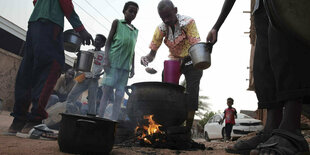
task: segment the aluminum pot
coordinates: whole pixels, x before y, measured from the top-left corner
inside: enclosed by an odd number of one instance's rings
[[[64,31],[64,48],[66,51],[73,52],[78,52],[78,51],[80,48],[82,41],[81,37],[80,37],[79,33],[78,33],[72,29],[71,29]]]
[[[192,60],[194,68],[202,70],[205,69],[209,68],[211,64],[211,56],[212,48],[213,44],[209,43],[205,43],[201,42],[191,46],[189,49],[189,54]]]
[[[185,120],[187,116],[187,108],[186,95],[184,92],[185,88],[179,85],[174,84],[170,83],[154,82],[143,82],[139,83],[135,83],[130,86],[126,86],[125,90],[129,98],[127,102],[127,113],[130,119],[134,121],[142,119],[144,115],[154,115],[154,121],[166,127],[174,126],[178,126],[182,124]]]
[[[93,116],[88,116],[72,114],[61,113],[62,118],[60,123],[60,127],[58,137],[58,143],[60,151],[68,153],[81,154],[108,154],[112,149],[114,144],[117,122],[106,119]]]
[[[87,51],[81,51],[76,55],[78,55],[77,57],[76,70],[79,71],[90,72],[93,62],[94,57],[94,53]]]

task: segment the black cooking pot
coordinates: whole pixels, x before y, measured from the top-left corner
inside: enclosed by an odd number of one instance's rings
[[[69,114],[61,113],[62,118],[60,124],[60,128],[58,138],[58,143],[60,151],[69,153],[82,154],[98,153],[103,154],[108,154],[112,149],[114,142],[116,126],[117,122],[109,120],[102,118],[91,116],[78,115],[74,114]]]
[[[142,82],[140,83],[136,83],[126,87],[125,90],[129,97],[127,104],[127,113],[130,119],[135,121],[142,119],[144,115],[154,115],[154,121],[166,127],[173,126],[178,126],[182,124],[185,120],[187,116],[186,96],[184,92],[184,87],[174,84],[170,83],[154,82]]]

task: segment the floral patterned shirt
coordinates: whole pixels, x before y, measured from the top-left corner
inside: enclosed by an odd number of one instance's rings
[[[161,45],[163,38],[164,42],[169,49],[170,55],[169,53],[169,58],[174,59],[183,58],[188,55],[188,50],[190,46],[199,42],[200,42],[200,38],[194,19],[190,17],[177,14],[178,21],[175,25],[175,31],[173,34],[171,27],[163,23],[162,23],[156,28],[152,41],[150,45],[150,49],[156,52]]]

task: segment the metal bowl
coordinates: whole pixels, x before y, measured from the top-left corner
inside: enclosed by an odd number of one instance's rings
[[[82,40],[79,34],[72,29],[71,29],[64,31],[64,48],[66,51],[73,52],[78,52],[80,48],[82,41]]]
[[[94,53],[93,53],[86,51],[82,51],[82,50],[78,53],[77,62],[76,68],[78,71],[89,72],[91,71],[91,69],[93,63]]]
[[[211,64],[211,56],[212,46],[214,46],[210,43],[205,43],[201,42],[191,46],[189,49],[189,54],[192,60],[194,68],[202,70],[205,69],[209,68]]]

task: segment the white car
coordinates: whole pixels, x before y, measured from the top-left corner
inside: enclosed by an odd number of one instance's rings
[[[234,125],[232,130],[231,137],[235,139],[252,132],[256,132],[262,130],[263,128],[262,121],[257,119],[255,119],[247,115],[238,112],[237,117],[235,120],[235,125]],[[208,120],[204,127],[204,136],[207,141],[209,141],[213,139],[220,139],[224,138],[225,134],[225,120],[223,120],[223,114],[216,114]]]

